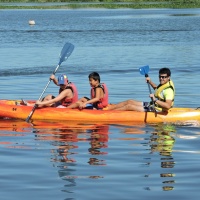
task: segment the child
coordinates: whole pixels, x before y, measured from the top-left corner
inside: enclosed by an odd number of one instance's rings
[[[47,107],[51,106],[52,107],[58,107],[65,108],[71,104],[76,102],[78,99],[78,93],[76,87],[73,83],[69,82],[67,77],[66,75],[62,75],[58,76],[58,81],[53,74],[50,78],[56,85],[60,86],[59,93],[60,94],[56,97],[52,96],[53,95],[48,95],[41,101],[36,101],[36,104],[40,107],[46,106]]]
[[[103,82],[101,85],[100,81],[100,77],[98,73],[97,72],[93,72],[87,77],[89,78],[89,82],[92,88],[91,89],[91,98],[85,97],[84,97],[80,99],[75,103],[74,103],[67,107],[68,108],[77,108],[81,109],[89,107],[93,109],[97,109],[100,110],[107,106],[108,104],[108,90],[105,84]]]

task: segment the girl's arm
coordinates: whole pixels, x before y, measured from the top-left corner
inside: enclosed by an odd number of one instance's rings
[[[56,76],[52,74],[50,77],[51,80],[53,80],[54,84],[58,86],[59,86],[58,81],[55,77]]]
[[[46,105],[55,103],[59,101],[68,96],[70,96],[70,91],[72,90],[68,89],[63,91],[58,95],[58,96],[53,99],[45,101],[41,101],[37,100],[36,103],[38,105]]]

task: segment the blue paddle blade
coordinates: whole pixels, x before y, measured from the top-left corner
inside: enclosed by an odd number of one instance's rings
[[[74,45],[70,43],[66,43],[63,48],[60,54],[60,58],[59,65],[64,61],[70,56],[74,49]]]
[[[149,66],[147,64],[146,66],[140,67],[139,70],[141,75],[148,75],[149,70]]]

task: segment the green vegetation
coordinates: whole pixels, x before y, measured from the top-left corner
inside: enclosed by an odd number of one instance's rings
[[[114,0],[116,1],[110,0],[89,0],[85,1],[75,0],[72,1],[68,0],[1,0],[0,6],[0,9],[68,9],[89,8],[104,8],[111,9],[130,8],[134,9],[147,8],[174,8],[172,9],[181,8],[200,8],[200,1],[198,0],[158,0],[160,1],[152,0]],[[44,5],[44,3],[55,3],[52,5]],[[10,3],[8,4],[1,4],[2,3]],[[27,5],[24,5],[24,3],[28,3]],[[33,3],[38,3],[37,5]],[[15,3],[13,6],[12,3]],[[23,3],[21,6],[20,3]],[[41,5],[39,4],[42,3]],[[58,4],[61,3],[63,4]]]

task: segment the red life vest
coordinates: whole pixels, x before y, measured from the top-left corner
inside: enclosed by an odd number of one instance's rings
[[[94,98],[95,98],[96,94],[95,95],[96,91],[96,88],[100,87],[100,89],[101,87],[104,93],[104,97],[102,98],[97,102],[93,104],[94,106],[100,109],[101,109],[107,106],[108,104],[108,89],[105,83],[100,83],[102,84],[98,84],[100,85],[94,88],[91,88],[91,99]]]
[[[66,89],[71,89],[73,93],[73,98],[69,98],[65,97],[65,98],[61,100],[61,103],[62,105],[67,107],[68,106],[71,104],[76,102],[77,100],[78,102],[78,92],[76,87],[74,83],[70,82],[69,83],[64,90]],[[63,89],[60,88],[59,93],[60,94],[63,90]]]

